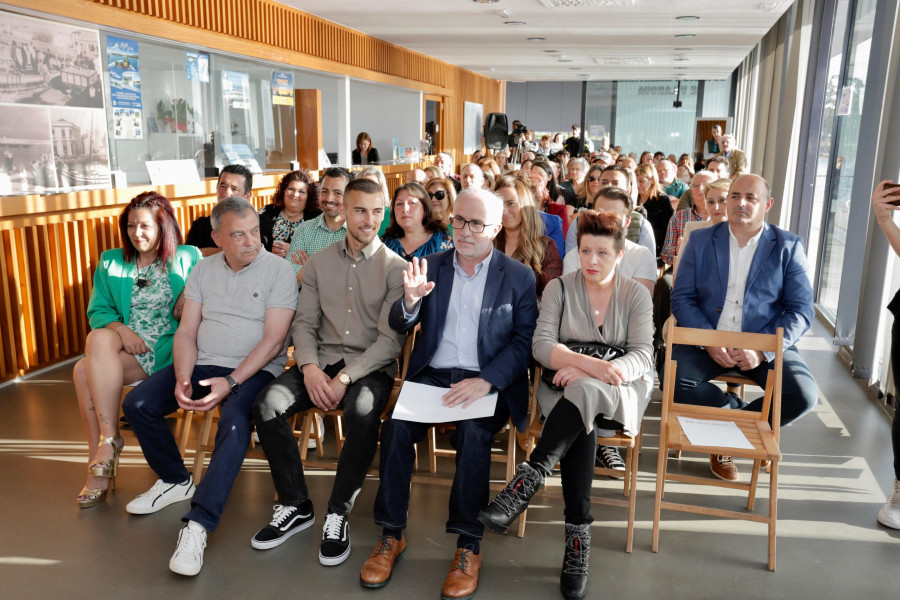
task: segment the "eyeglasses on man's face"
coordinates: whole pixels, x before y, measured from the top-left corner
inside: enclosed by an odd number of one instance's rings
[[[483,232],[488,225],[479,221],[471,220],[467,220],[458,216],[454,216],[449,220],[453,228],[461,230],[467,225],[472,233],[478,234]]]

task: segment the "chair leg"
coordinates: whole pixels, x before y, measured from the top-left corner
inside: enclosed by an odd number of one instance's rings
[[[323,439],[323,433],[322,433],[319,419],[311,413],[309,415],[312,425],[312,430],[316,440],[316,455],[320,458],[324,456]]]
[[[180,422],[179,437],[178,447],[180,454],[184,457],[186,451],[189,438],[194,411],[189,411],[181,409],[183,412]]]
[[[629,449],[629,459],[627,463],[626,481],[629,483],[625,486],[629,489],[628,500],[628,519],[626,539],[626,552],[631,554],[633,547],[634,525],[636,502],[636,486],[640,441],[640,433],[639,433],[634,447]]]
[[[510,481],[514,476],[516,465],[516,453],[517,439],[515,426],[510,422],[508,429],[507,457],[506,464],[506,482]]]
[[[768,549],[768,569],[775,572],[776,566],[776,533],[777,511],[777,495],[778,465],[778,461],[772,461],[770,475],[769,506]]]
[[[215,413],[217,409],[214,409],[207,412],[204,418],[200,437],[198,443],[198,447],[195,458],[193,470],[193,476],[195,484],[201,479],[204,468],[205,457],[209,441],[210,433],[214,418]]]
[[[436,456],[435,452],[436,448],[436,427],[430,427],[428,433],[428,441],[429,463],[430,474],[436,473]]]
[[[338,456],[341,453],[344,441],[343,423],[343,419],[341,415],[337,414],[334,417],[334,423],[335,435],[337,444],[338,452]]]
[[[761,465],[761,461],[755,459],[753,462],[751,478],[750,487],[747,505],[747,510],[751,512],[754,508]]]
[[[654,512],[651,547],[651,552],[658,552],[661,503],[664,490],[668,453],[666,427],[665,423],[661,423],[661,429],[659,441],[659,450],[658,457],[657,478],[654,505]]]
[[[519,517],[517,537],[522,538],[524,535],[527,519],[527,514],[528,510],[526,509]],[[526,449],[526,455],[525,460],[528,460],[535,446],[535,438],[529,434],[525,442]]]
[[[630,447],[626,449],[625,463],[626,465],[626,473],[623,478],[624,482],[623,491],[623,495],[627,497],[630,495],[631,483],[630,470],[630,466],[633,461],[634,447]]]
[[[311,427],[313,416],[309,411],[303,417],[302,431],[299,443],[299,449],[302,462],[306,460],[308,452],[308,444],[311,432]]]

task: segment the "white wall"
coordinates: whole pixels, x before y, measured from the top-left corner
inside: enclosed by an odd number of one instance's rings
[[[401,146],[416,147],[422,135],[421,110],[421,97],[418,91],[350,80],[350,118],[351,148],[355,148],[356,135],[364,130],[370,135],[382,161],[392,160],[392,139],[397,136]]]

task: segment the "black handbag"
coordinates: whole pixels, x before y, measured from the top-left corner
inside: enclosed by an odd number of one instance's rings
[[[610,361],[626,354],[627,350],[623,347],[607,344],[600,342],[587,342],[571,340],[563,344],[573,352],[606,361]],[[563,391],[563,388],[553,383],[553,379],[558,371],[544,368],[541,375],[541,379],[552,391]],[[565,309],[565,286],[561,278],[559,278],[562,289],[562,293],[563,303],[561,312],[561,316]]]

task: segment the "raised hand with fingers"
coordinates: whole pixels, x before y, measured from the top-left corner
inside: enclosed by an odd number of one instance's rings
[[[426,259],[413,258],[403,273],[404,295],[404,308],[409,312],[413,311],[420,300],[429,294],[434,289],[435,283],[427,281],[427,263]]]

